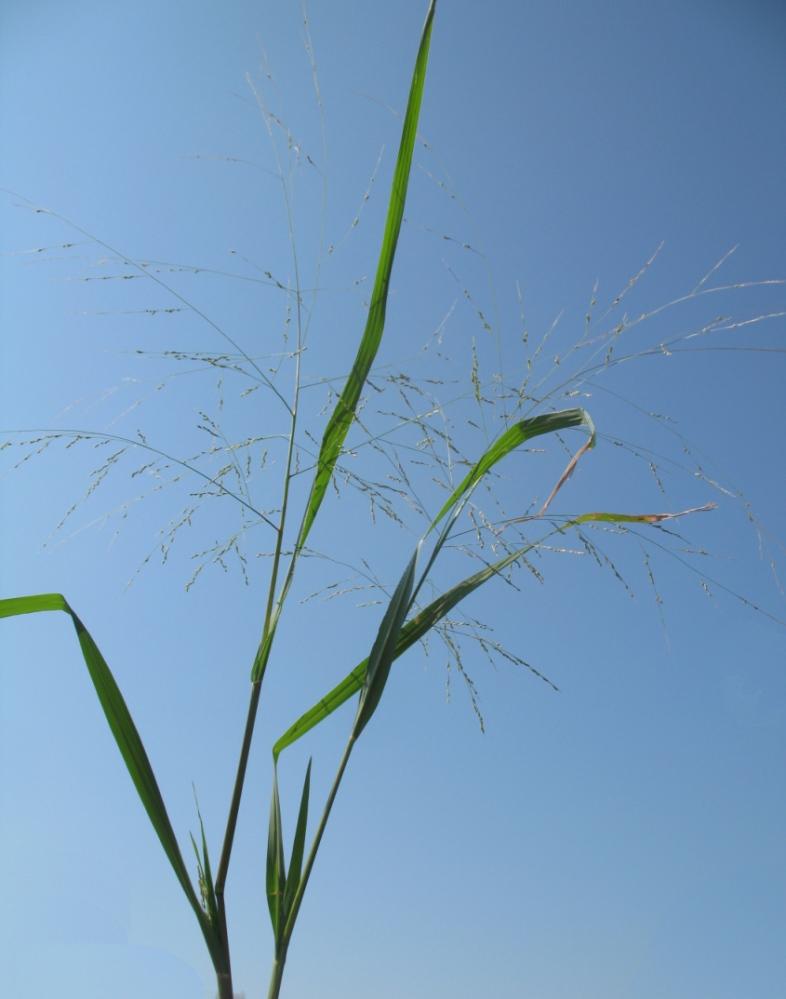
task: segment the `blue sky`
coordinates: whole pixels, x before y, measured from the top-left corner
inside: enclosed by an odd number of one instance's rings
[[[719,509],[678,523],[681,536],[590,534],[624,578],[588,554],[541,552],[532,573],[489,584],[466,604],[466,614],[495,626],[494,638],[556,682],[559,694],[505,659],[492,666],[471,641],[462,660],[477,688],[485,734],[455,667],[446,699],[446,651],[437,641],[402,658],[349,767],[297,927],[282,995],[292,999],[470,999],[779,998],[785,976],[786,638],[782,590],[784,287],[786,272],[786,195],[783,188],[786,14],[773,2],[471,4],[439,5],[410,193],[380,355],[379,381],[403,371],[433,381],[462,452],[476,455],[504,425],[501,408],[472,400],[472,344],[487,398],[523,380],[537,351],[529,388],[543,408],[586,405],[601,436],[553,505],[556,512],[680,510],[716,501]],[[207,447],[204,413],[233,441],[285,431],[281,407],[237,373],[161,354],[228,351],[216,331],[164,290],[59,218],[30,210],[43,205],[156,272],[256,357],[281,352],[292,258],[274,152],[251,86],[295,138],[299,156],[272,130],[291,183],[295,239],[308,317],[307,383],[347,372],[360,334],[424,3],[311,3],[308,13],[324,113],[324,142],[298,3],[10,3],[1,12],[3,129],[2,264],[2,428],[72,428],[137,437],[181,458]],[[235,556],[190,580],[203,552],[244,526],[232,501],[199,497],[200,481],[142,467],[145,456],[125,455],[89,497],[90,474],[114,451],[61,440],[13,470],[29,447],[2,451],[2,595],[62,591],[91,628],[135,715],[184,850],[196,824],[191,784],[195,782],[214,858],[219,850],[262,611],[270,531],[255,525],[241,535],[250,586]],[[64,615],[2,622],[2,845],[6,863],[0,954],[8,987],[17,999],[211,996],[213,985],[201,938],[127,778]],[[381,612],[368,589],[326,598],[359,582],[350,569],[316,558],[301,564],[267,680],[228,889],[236,989],[250,999],[266,994],[271,942],[263,890],[272,741],[369,650]],[[313,540],[319,551],[354,564],[364,558],[385,584],[395,584],[422,522],[404,506],[404,527],[370,517],[367,499],[346,488],[327,498]],[[695,293],[625,331],[613,355],[640,353],[713,325],[723,328],[598,372],[567,400],[556,388],[571,376],[595,283],[592,336]],[[509,457],[495,486],[510,517],[543,500],[567,460],[558,443]],[[325,794],[352,715],[346,710],[283,759],[281,778],[289,830],[306,759],[314,753],[314,809]],[[280,441],[254,447],[253,500],[268,510],[277,504]],[[382,429],[405,404],[392,382],[384,396],[368,395],[368,423]],[[328,395],[320,385],[305,393],[303,428],[320,437]],[[161,532],[193,504],[199,508],[161,565]],[[349,466],[391,486],[390,467],[359,449]],[[454,552],[436,579],[444,587],[475,568]],[[443,492],[417,468],[425,506],[434,511]],[[606,317],[606,308],[663,243],[654,261]],[[275,382],[288,393],[292,369],[285,360]]]

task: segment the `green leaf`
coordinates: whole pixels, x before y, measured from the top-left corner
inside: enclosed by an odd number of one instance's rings
[[[582,407],[545,414],[522,420],[508,428],[483,454],[460,484],[446,501],[431,524],[432,530],[464,493],[471,488],[496,464],[512,451],[526,441],[535,437],[583,425],[589,430],[593,447],[596,435],[594,425],[588,413]]]
[[[392,663],[396,656],[396,644],[406,616],[410,609],[416,569],[421,543],[419,542],[391,598],[377,634],[371,653],[368,658],[360,700],[351,736],[353,740],[358,737],[377,708],[387,681]]]
[[[419,640],[455,606],[476,588],[534,547],[530,545],[519,549],[493,564],[474,574],[444,593],[415,616],[405,623],[399,632],[394,651],[393,660],[400,656]],[[293,744],[309,731],[328,717],[355,694],[363,688],[369,662],[368,658],[361,662],[334,688],[295,721],[272,747],[275,760],[281,752]]]
[[[194,791],[197,813],[200,827],[201,843],[201,855],[193,835],[190,836],[196,857],[200,891],[202,902],[202,906],[213,926],[218,926],[218,906],[203,821],[196,796],[196,791]]]
[[[315,475],[296,545],[297,552],[303,547],[323,499],[354,416],[363,387],[378,350],[383,333],[391,274],[402,222],[427,68],[429,47],[436,2],[432,0],[429,6],[418,49],[404,120],[397,161],[391,188],[386,221],[366,325],[349,377],[324,432]]]
[[[108,666],[92,637],[78,616],[61,594],[41,594],[0,600],[0,618],[47,611],[63,611],[70,616],[76,632],[86,666],[105,716],[146,812],[185,895],[196,915],[216,970],[223,966],[225,959],[219,937],[207,914],[203,910],[190,879],[184,862],[150,763],[141,739],[120,691]]]
[[[283,847],[283,836],[277,773],[274,767],[272,795],[270,811],[266,870],[266,892],[275,942],[279,943],[281,931],[285,923],[285,913],[282,912],[284,895],[286,884],[286,874]]]
[[[414,604],[418,594],[441,550],[448,538],[453,526],[469,500],[477,483],[473,483],[467,489],[459,501],[455,503],[450,515],[445,522],[438,538],[433,547],[427,563],[413,592],[410,601],[410,609]],[[434,522],[420,540],[420,545],[424,544],[428,535],[436,522]]]
[[[393,659],[398,658],[425,635],[462,600],[483,584],[533,549],[534,544],[519,548],[453,586],[404,624],[396,641]],[[365,658],[337,685],[292,724],[273,745],[273,755],[276,760],[282,751],[296,742],[309,731],[327,718],[363,688],[369,660]],[[606,512],[590,512],[571,519],[549,534],[557,534],[584,523],[597,522],[655,524],[684,514],[629,514]],[[711,507],[701,507],[684,513],[700,512]]]
[[[331,480],[335,466],[354,418],[362,390],[380,345],[384,329],[390,281],[403,217],[425,81],[436,0],[431,0],[421,36],[410,88],[396,164],[390,192],[386,220],[366,324],[349,376],[323,434],[315,472],[293,553],[293,559],[297,558],[306,542]],[[252,684],[260,682],[265,672],[283,603],[287,595],[291,574],[287,579],[256,653],[251,671]]]
[[[289,868],[284,893],[282,921],[284,924],[289,917],[292,904],[300,884],[307,826],[310,789],[310,778],[312,761],[309,759],[303,786]]]

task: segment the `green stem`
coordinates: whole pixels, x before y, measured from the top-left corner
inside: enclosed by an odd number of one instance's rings
[[[272,969],[268,995],[268,999],[278,999],[282,981],[286,958],[286,952],[284,951],[276,956]]]
[[[217,975],[218,993],[218,999],[234,999],[234,995],[231,976],[231,972],[220,973]]]
[[[224,894],[250,750],[257,716],[264,670],[257,676],[253,676],[246,722],[220,859],[215,881],[220,934],[229,962],[229,947]],[[260,648],[266,646],[268,655],[283,600],[294,572],[296,553],[290,560],[283,594],[274,602],[288,509],[289,490],[292,474],[301,374],[301,356],[298,348],[295,366],[295,386],[283,489],[282,504],[268,594]],[[298,277],[298,344],[300,349],[300,294]],[[232,999],[230,971],[230,986],[229,999]],[[254,661],[259,657],[259,649]]]
[[[260,693],[260,683],[252,686],[246,723],[227,822],[225,835],[214,887],[218,913],[218,931],[220,935],[227,964],[227,972],[218,974],[219,999],[234,999],[232,982],[229,943],[224,893],[227,875],[252,738]]]

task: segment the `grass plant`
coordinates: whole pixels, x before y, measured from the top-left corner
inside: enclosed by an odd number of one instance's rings
[[[235,560],[245,574],[247,561],[243,546],[252,532],[263,528],[273,541],[257,646],[250,657],[248,706],[220,852],[213,864],[200,814],[200,836],[191,839],[196,856],[196,880],[189,873],[144,745],[114,677],[85,624],[63,595],[50,593],[0,599],[0,617],[62,611],[70,617],[98,700],[144,808],[199,927],[215,972],[219,999],[234,999],[227,912],[227,883],[254,735],[278,628],[303,561],[324,557],[312,544],[312,530],[333,488],[352,488],[368,500],[371,512],[401,522],[402,498],[420,521],[419,531],[394,588],[382,587],[366,567],[356,567],[354,587],[369,587],[379,603],[377,635],[365,658],[289,725],[283,720],[274,745],[265,883],[274,945],[268,999],[280,996],[289,947],[328,822],[350,759],[382,700],[394,662],[416,644],[438,636],[449,651],[477,710],[473,683],[463,665],[461,642],[540,672],[500,645],[473,618],[452,616],[462,601],[489,581],[510,581],[513,568],[540,574],[533,557],[574,544],[619,574],[603,543],[619,536],[683,559],[679,549],[671,549],[677,519],[712,510],[714,503],[668,512],[594,510],[558,515],[552,506],[587,453],[603,438],[581,402],[605,373],[625,363],[690,350],[730,324],[718,318],[645,348],[625,348],[631,331],[665,312],[741,286],[710,284],[715,268],[689,293],[634,317],[614,313],[655,261],[653,256],[593,324],[545,370],[542,364],[558,334],[550,329],[530,351],[523,379],[512,383],[501,366],[496,377],[483,379],[474,346],[470,369],[470,402],[489,443],[471,455],[449,431],[448,400],[437,398],[433,385],[377,365],[424,96],[436,0],[431,0],[417,51],[365,325],[348,375],[318,382],[330,395],[321,438],[302,429],[304,393],[315,386],[305,383],[302,364],[312,319],[292,242],[293,287],[268,274],[260,279],[286,293],[294,339],[275,360],[256,358],[163,276],[170,264],[133,259],[74,223],[67,222],[78,235],[102,248],[121,267],[157,285],[179,309],[192,313],[223,341],[224,353],[170,351],[173,360],[247,380],[247,392],[267,392],[282,421],[273,432],[230,442],[215,419],[205,412],[200,427],[211,441],[203,452],[181,458],[143,438],[81,429],[21,431],[16,443],[28,457],[58,445],[100,445],[107,456],[93,474],[87,491],[90,496],[117,465],[135,455],[145,455],[140,469],[195,482],[203,500],[221,499],[238,506],[242,525],[203,553],[191,585],[204,566]],[[306,768],[291,844],[284,837],[278,770],[280,755],[356,696],[356,711],[333,782],[320,810],[311,799],[311,761]],[[498,487],[506,458],[534,442],[553,442],[564,456],[558,473],[542,488],[543,500],[523,512],[505,513]],[[256,502],[249,484],[252,455],[280,448],[279,500],[271,510]],[[445,588],[433,570],[447,551],[473,559],[481,566]],[[364,409],[367,393],[391,392],[397,400],[387,427],[377,428]],[[660,458],[637,445],[614,440],[656,476],[661,462],[675,466],[689,459]],[[196,514],[191,502],[165,529],[159,546],[164,556],[181,528]],[[387,481],[356,469],[353,457],[368,455],[392,472]],[[439,485],[438,499],[423,500],[415,478],[422,465]],[[271,133],[282,126],[253,91]],[[278,172],[292,231],[288,183],[280,160]],[[291,388],[285,393],[278,375],[285,367],[291,370]],[[358,440],[348,437],[354,426],[366,434]],[[414,434],[415,445],[406,442],[402,432]],[[479,308],[478,321],[492,329]]]

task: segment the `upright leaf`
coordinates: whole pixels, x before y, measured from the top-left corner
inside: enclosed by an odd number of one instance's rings
[[[203,897],[203,905],[212,925],[218,926],[218,906],[204,826],[202,816],[197,804],[197,811],[200,827],[201,849],[201,862],[197,864],[200,880],[200,887]]]
[[[475,589],[532,549],[531,544],[513,552],[491,565],[470,576],[444,593],[403,625],[398,634],[394,649],[393,660],[399,657],[417,642],[455,606]],[[370,657],[363,660],[337,685],[292,724],[273,746],[274,759],[308,732],[327,718],[354,695],[364,688]]]
[[[282,911],[284,894],[286,885],[286,874],[283,847],[283,834],[277,776],[275,767],[274,773],[270,812],[266,872],[266,891],[274,937],[278,945],[286,916]]]
[[[369,657],[357,713],[352,732],[352,739],[357,738],[377,708],[387,681],[392,663],[396,656],[395,650],[399,634],[410,608],[418,557],[421,546],[419,542],[394,592],[382,621]]]
[[[292,850],[284,893],[284,897],[282,921],[286,922],[289,917],[291,906],[298,889],[300,882],[305,845],[305,838],[307,829],[310,788],[310,778],[312,761],[309,759],[303,786]]]
[[[431,0],[421,35],[409,93],[395,169],[391,187],[385,225],[366,324],[349,376],[323,434],[315,472],[292,557],[297,558],[305,543],[323,500],[354,417],[363,387],[377,353],[383,335],[390,282],[405,204],[424,88],[436,0]],[[279,596],[254,658],[251,671],[252,683],[260,682],[266,668],[281,612],[292,578],[290,573]]]
[[[403,216],[427,68],[429,48],[436,0],[431,0],[422,33],[412,78],[394,175],[391,188],[386,221],[366,325],[349,377],[324,432],[315,475],[296,545],[298,551],[304,545],[327,489],[337,460],[352,422],[363,387],[378,350],[383,333],[391,274]]]
[[[212,926],[218,926],[218,901],[215,886],[213,882],[213,873],[210,863],[210,855],[207,848],[207,839],[205,835],[205,825],[202,819],[202,815],[197,802],[197,815],[199,819],[199,829],[201,841],[201,847],[197,847],[197,843],[192,834],[191,841],[197,863],[197,874],[199,878],[199,890],[202,897],[202,906]]]

